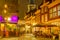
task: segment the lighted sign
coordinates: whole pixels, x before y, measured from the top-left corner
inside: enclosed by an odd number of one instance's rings
[[[17,23],[18,21],[18,16],[12,16],[11,19],[12,24],[13,23]]]
[[[1,15],[0,18],[0,22],[4,22],[4,19]]]

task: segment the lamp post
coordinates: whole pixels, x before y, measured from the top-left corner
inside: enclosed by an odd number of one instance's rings
[[[6,0],[5,0],[4,9],[3,13],[4,11],[4,17],[6,17],[5,19],[6,23],[5,24],[5,29],[9,20],[10,22],[10,18],[9,18],[5,16],[7,16],[7,11],[8,5],[6,4]],[[6,30],[5,34],[7,38],[9,35],[9,34],[8,30],[4,29]]]

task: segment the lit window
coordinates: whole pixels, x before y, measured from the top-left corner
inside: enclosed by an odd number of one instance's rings
[[[52,18],[53,17],[52,10],[51,8],[49,11],[50,16],[49,14],[49,18]]]
[[[58,11],[58,16],[60,16],[60,11]]]
[[[42,13],[44,13],[44,9],[42,7],[41,12]]]
[[[56,7],[53,7],[53,9],[50,9],[49,14],[50,12],[50,18],[56,17],[57,16],[57,12]]]
[[[58,5],[58,10],[60,10],[60,5]]]
[[[58,16],[60,16],[60,4],[58,7]]]
[[[56,17],[57,15],[57,13],[55,12],[53,12],[53,17]]]
[[[52,9],[51,10],[50,8],[49,13],[52,13]]]
[[[50,18],[52,18],[53,14],[52,16],[52,12],[50,15]]]
[[[53,12],[56,12],[56,7],[54,7],[53,10]]]
[[[45,15],[45,21],[47,21],[48,20],[47,15],[46,13]]]
[[[44,15],[42,15],[42,22],[44,22]]]
[[[48,7],[45,7],[45,12],[49,11],[48,10]]]
[[[54,7],[53,10],[53,17],[57,16],[56,10],[57,12],[56,7]]]

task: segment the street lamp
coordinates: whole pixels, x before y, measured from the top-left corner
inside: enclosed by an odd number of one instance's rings
[[[12,18],[8,17],[8,21],[11,21],[11,19]]]
[[[7,11],[8,10],[4,9],[4,13],[7,13]]]
[[[6,3],[4,6],[6,9],[8,7]]]

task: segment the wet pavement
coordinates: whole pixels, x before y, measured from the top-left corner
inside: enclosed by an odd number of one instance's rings
[[[52,40],[49,38],[39,37],[35,37],[33,34],[22,34],[24,35],[20,35],[20,37],[16,37],[6,38],[0,38],[0,40]]]
[[[37,40],[33,34],[25,34],[21,36],[19,40]]]
[[[21,36],[20,35],[19,40],[51,40],[51,38],[47,38],[41,37],[36,37],[32,34],[25,34]]]
[[[18,40],[18,37],[13,37],[11,38],[0,38],[0,40]]]

